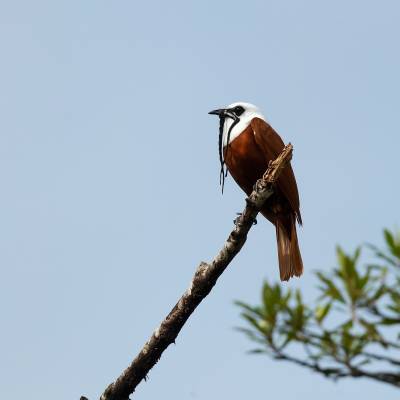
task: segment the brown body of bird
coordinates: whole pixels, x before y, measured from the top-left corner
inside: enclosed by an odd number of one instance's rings
[[[218,115],[221,119],[220,130],[220,157],[222,169],[222,180],[224,173],[223,169],[225,164],[232,177],[247,195],[251,194],[255,182],[260,178],[266,170],[270,161],[275,159],[284,148],[284,144],[281,138],[265,119],[257,107],[251,104],[241,102],[232,104],[226,108],[212,111],[209,113]],[[276,183],[273,194],[267,201],[261,211],[262,215],[275,225],[278,251],[278,257],[281,280],[288,280],[294,276],[300,276],[303,271],[303,265],[298,243],[296,228],[296,221],[302,225],[299,197],[296,181],[291,165],[287,165],[281,173]]]

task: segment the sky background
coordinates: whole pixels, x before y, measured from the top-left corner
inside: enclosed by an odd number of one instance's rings
[[[382,245],[381,228],[399,226],[399,190],[400,4],[397,0],[275,1],[42,1],[0,0],[0,315],[0,398],[9,399],[71,400],[83,395],[96,400],[106,386],[122,372],[186,288],[200,260],[211,260],[224,242],[236,213],[244,208],[244,196],[229,177],[222,197],[219,185],[218,121],[206,112],[239,100],[256,103],[285,141],[294,143],[293,164],[300,191],[304,228],[298,232],[306,270],[302,278],[283,285],[302,288],[310,302],[316,297],[314,269],[328,270],[335,264],[334,245],[339,242],[348,251],[365,240]],[[233,301],[237,299],[257,304],[263,279],[278,280],[275,233],[272,225],[261,220],[250,233],[247,244],[185,326],[174,347],[170,347],[135,394],[135,399],[297,399],[398,399],[398,390],[365,380],[348,380],[335,384],[302,368],[245,353],[254,345],[233,328],[243,324]]]

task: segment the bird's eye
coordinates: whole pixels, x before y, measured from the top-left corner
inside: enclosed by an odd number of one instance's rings
[[[236,106],[233,110],[236,115],[238,116],[242,115],[245,110],[244,109],[242,106]]]

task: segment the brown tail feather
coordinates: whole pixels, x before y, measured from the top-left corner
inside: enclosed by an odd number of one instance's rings
[[[300,276],[303,271],[303,265],[298,243],[296,228],[296,224],[294,216],[291,216],[290,221],[290,225],[286,227],[280,219],[277,219],[276,224],[276,232],[280,273],[280,279],[285,282],[294,276]]]

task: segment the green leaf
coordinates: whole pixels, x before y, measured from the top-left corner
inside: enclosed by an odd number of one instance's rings
[[[396,325],[400,324],[400,319],[398,318],[383,318],[379,323],[383,325],[387,325],[388,326],[392,325]]]
[[[384,229],[384,236],[386,243],[390,249],[396,248],[395,247],[395,241],[393,235],[388,229]]]
[[[381,340],[381,336],[375,324],[368,321],[362,318],[359,319],[360,324],[364,327],[366,331],[367,337],[370,341],[379,341]]]
[[[241,327],[237,327],[236,330],[245,334],[250,340],[261,344],[265,344],[266,342],[266,340],[264,336],[261,336],[253,330],[246,328]]]
[[[325,276],[322,272],[318,271],[316,275],[320,280],[322,282],[326,285],[322,287],[322,297],[327,297],[345,304],[345,300],[340,291],[333,282],[332,280]]]
[[[242,316],[249,324],[259,332],[265,336],[269,336],[271,335],[273,330],[274,330],[274,325],[273,325],[262,319],[257,319],[255,318],[251,315],[244,313],[243,312]]]
[[[332,304],[331,302],[330,302],[326,304],[321,306],[317,306],[316,310],[315,311],[315,319],[320,325],[328,314],[331,308]]]
[[[397,237],[391,232],[387,229],[384,229],[384,235],[386,243],[392,255],[399,259],[400,257],[400,238],[397,234]]]
[[[375,254],[375,256],[387,262],[391,265],[396,267],[397,265],[398,267],[398,261],[389,256],[379,249],[378,247],[368,243],[365,245],[372,250]]]
[[[249,351],[247,352],[250,354],[257,354],[266,353],[266,350],[264,349],[257,348]]]
[[[385,285],[381,285],[375,290],[377,291],[372,292],[372,296],[371,294],[367,299],[365,304],[368,306],[374,306],[377,301],[384,295],[388,293]]]

